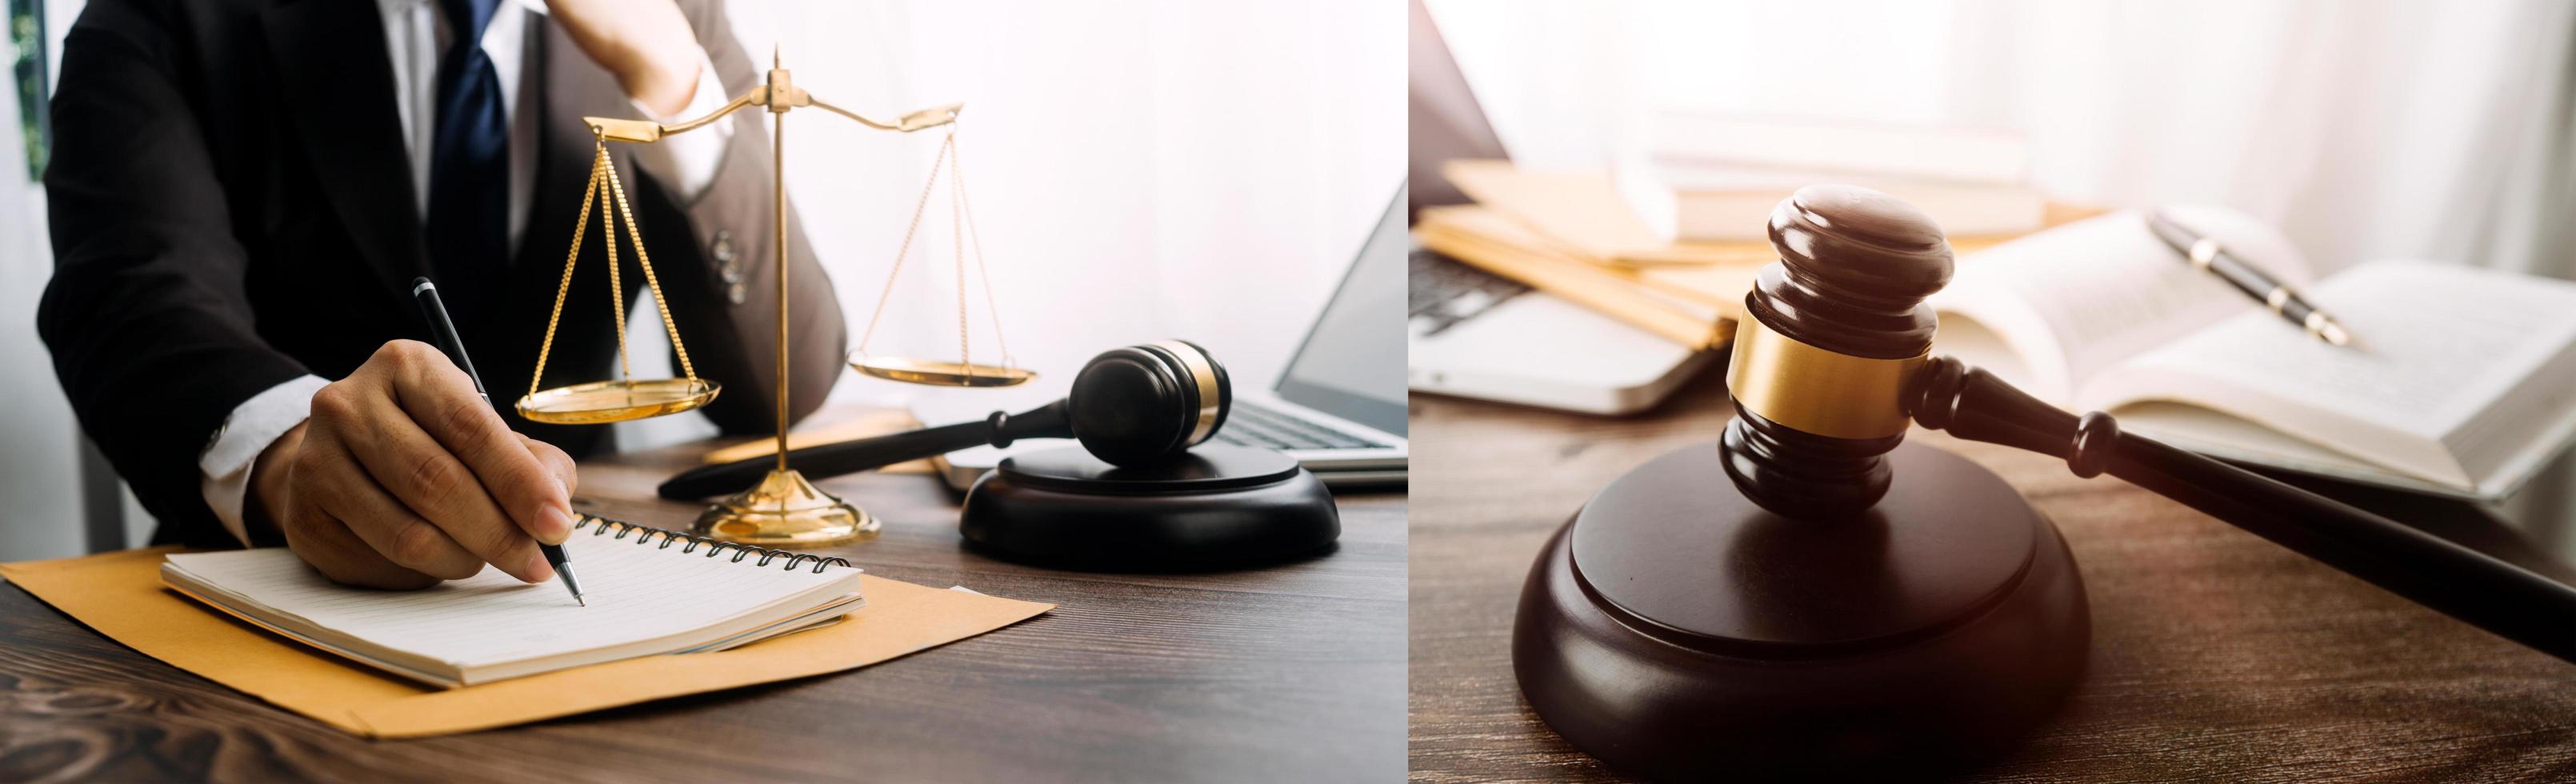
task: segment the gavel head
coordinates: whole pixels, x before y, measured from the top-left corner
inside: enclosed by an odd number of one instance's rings
[[[1075,438],[1094,456],[1121,467],[1148,464],[1175,456],[1213,436],[1224,424],[1231,406],[1230,380],[1223,366],[1201,347],[1185,341],[1172,340],[1113,349],[1091,359],[1077,374],[1066,399],[1068,419]]]
[[[1769,236],[1781,259],[1763,268],[1746,300],[1747,318],[1738,324],[1727,381],[1737,413],[1720,444],[1728,476],[1749,499],[1775,513],[1804,520],[1839,517],[1864,512],[1885,494],[1891,481],[1884,454],[1900,444],[1909,419],[1898,400],[1912,374],[1924,363],[1938,322],[1922,300],[1946,285],[1953,272],[1953,256],[1939,227],[1919,209],[1885,194],[1855,186],[1819,185],[1802,188],[1777,206],[1769,219]]]

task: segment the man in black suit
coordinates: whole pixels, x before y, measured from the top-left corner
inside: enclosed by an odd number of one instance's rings
[[[759,78],[713,0],[211,0],[93,0],[68,34],[53,111],[58,145],[47,178],[57,269],[40,306],[39,326],[83,426],[163,525],[157,541],[283,542],[335,581],[410,588],[471,575],[487,563],[532,583],[552,575],[536,546],[569,536],[572,455],[600,448],[605,429],[535,425],[508,408],[532,379],[595,146],[583,115],[681,120],[720,106]],[[611,145],[675,322],[699,373],[727,387],[704,413],[729,431],[761,431],[773,422],[776,291],[768,150],[756,111],[653,145]],[[846,342],[840,307],[792,216],[787,253],[795,369],[789,413],[802,417],[826,397]],[[543,380],[550,385],[612,377],[617,340],[602,290],[608,282],[595,215]],[[437,280],[496,405],[480,401],[465,375],[433,347],[409,283],[424,274]],[[629,268],[620,297],[636,302],[643,278]]]

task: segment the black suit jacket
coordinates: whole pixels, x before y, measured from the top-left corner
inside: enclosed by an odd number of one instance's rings
[[[224,539],[201,493],[200,454],[233,409],[256,393],[304,373],[340,379],[390,339],[429,337],[408,283],[431,270],[400,130],[392,74],[376,3],[365,0],[94,0],[68,32],[53,110],[57,146],[46,179],[57,268],[39,307],[39,327],[82,425],[162,525],[157,541]],[[757,112],[741,111],[714,181],[693,203],[680,203],[636,167],[630,145],[610,144],[672,314],[698,373],[725,386],[704,414],[729,431],[764,432],[774,425],[775,278],[769,149]],[[595,142],[581,116],[631,117],[636,113],[612,75],[589,60],[549,18],[534,17],[543,38],[527,65],[543,75],[516,111],[541,113],[536,176],[525,233],[498,291],[460,329],[497,406],[514,428],[585,455],[604,441],[605,428],[544,426],[519,419],[510,407],[527,390],[580,205]],[[791,416],[818,407],[837,376],[846,340],[841,311],[791,212],[787,254],[791,287]],[[544,380],[547,386],[614,377],[616,345],[597,213],[593,216]],[[758,79],[716,0],[680,2],[730,94],[750,89]],[[636,302],[643,283],[630,248],[620,248],[625,301]]]

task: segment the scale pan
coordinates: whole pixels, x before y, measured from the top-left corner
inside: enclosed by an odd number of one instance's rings
[[[1005,366],[969,364],[934,360],[888,357],[867,358],[854,356],[850,360],[851,367],[866,375],[901,382],[928,385],[965,387],[998,387],[1018,385],[1034,379],[1037,374],[1028,369]]]
[[[543,390],[522,398],[515,408],[527,420],[552,424],[599,424],[647,418],[681,412],[697,408],[714,399],[720,391],[720,385],[700,379],[677,378],[652,380],[623,380],[588,383]]]

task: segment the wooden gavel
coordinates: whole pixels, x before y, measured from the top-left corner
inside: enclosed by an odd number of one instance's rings
[[[1721,439],[1724,469],[1745,496],[1771,512],[1794,519],[1829,520],[1864,513],[1885,495],[1891,482],[1886,453],[1898,446],[1909,423],[1979,441],[2058,456],[2081,478],[2109,473],[2431,608],[2563,660],[2576,661],[2576,588],[2404,525],[2212,459],[2126,432],[2105,412],[2069,415],[1956,358],[1929,355],[1937,320],[1922,300],[1949,282],[1952,257],[1940,230],[1917,210],[1881,193],[1849,186],[1811,186],[1781,204],[1769,227],[1782,261],[1764,268],[1746,302],[1749,317],[1740,323],[1727,382],[1739,414]]]

